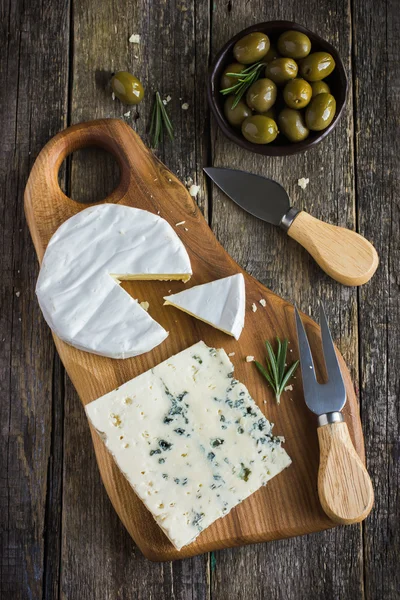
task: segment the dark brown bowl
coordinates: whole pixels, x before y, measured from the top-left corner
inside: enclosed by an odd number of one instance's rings
[[[339,53],[333,46],[316,34],[299,24],[288,21],[270,21],[251,26],[241,31],[229,40],[219,52],[215,58],[211,66],[207,92],[210,106],[219,126],[227,137],[240,146],[250,151],[269,156],[281,156],[294,154],[308,149],[316,145],[330,133],[336,125],[343,111],[347,96],[348,83],[345,69]],[[223,70],[233,59],[233,47],[239,39],[250,33],[260,31],[268,35],[272,43],[276,43],[280,34],[288,30],[295,30],[305,33],[311,40],[311,52],[320,51],[327,51],[333,56],[336,66],[333,72],[325,80],[328,84],[336,100],[336,114],[330,125],[324,130],[320,132],[311,132],[306,140],[295,143],[289,142],[281,133],[273,143],[262,145],[254,144],[246,140],[239,130],[235,130],[227,121],[224,115],[223,106],[225,98],[219,91],[220,81]]]

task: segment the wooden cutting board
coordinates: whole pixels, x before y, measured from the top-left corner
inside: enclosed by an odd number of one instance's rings
[[[238,266],[217,241],[198,208],[181,182],[152,154],[128,125],[119,120],[109,119],[75,125],[55,136],[40,153],[32,169],[25,192],[25,212],[38,257],[41,262],[50,237],[65,220],[87,207],[65,196],[58,185],[58,171],[66,156],[82,147],[99,146],[112,153],[119,163],[121,174],[119,186],[105,201],[124,204],[158,213],[170,223],[186,246],[192,263],[193,275],[187,286],[181,282],[124,282],[123,287],[135,297],[150,302],[149,314],[171,333],[165,342],[146,354],[125,360],[114,360],[79,351],[53,336],[60,357],[84,405],[90,402],[200,340],[213,347],[222,347],[229,353],[234,351],[235,376],[245,384],[267,418],[275,424],[274,434],[286,436],[285,447],[293,462],[291,466],[227,515],[202,532],[195,542],[178,552],[171,544],[120,472],[93,428],[92,436],[100,472],[109,497],[122,522],[145,556],[152,560],[174,560],[213,550],[316,532],[335,525],[323,512],[317,496],[317,478],[319,455],[315,418],[304,403],[300,370],[293,381],[293,391],[285,393],[279,406],[254,364],[246,362],[245,357],[252,354],[261,361],[265,355],[264,340],[274,341],[275,336],[290,339],[290,362],[298,358],[293,306],[267,289]],[[243,271],[247,296],[245,326],[239,341],[172,307],[163,307],[163,295]],[[358,406],[348,370],[343,360],[339,357],[348,397],[344,413],[356,450],[364,460],[363,439]],[[317,376],[324,378],[319,328],[310,318],[303,315],[315,360]],[[262,297],[267,301],[265,309],[258,303]],[[251,309],[253,301],[259,309],[255,313]],[[184,220],[184,226],[175,226]]]

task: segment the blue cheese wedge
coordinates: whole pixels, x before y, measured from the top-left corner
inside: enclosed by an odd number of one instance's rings
[[[119,468],[175,547],[179,549],[193,541],[206,527],[224,515],[289,465],[291,460],[281,445],[282,438],[272,435],[272,426],[254,402],[245,386],[233,377],[233,366],[224,349],[217,350],[199,342],[86,406],[87,415],[116,461]]]
[[[190,288],[179,293],[164,297],[164,305],[171,305],[189,314],[238,339],[243,329],[245,316],[245,284],[243,275],[239,273],[234,275]]]

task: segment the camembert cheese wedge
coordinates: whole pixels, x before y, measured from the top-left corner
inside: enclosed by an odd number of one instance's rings
[[[121,280],[189,280],[192,273],[189,257],[184,246],[173,229],[164,219],[147,211],[116,204],[104,204],[85,209],[62,224],[50,240],[44,256],[36,288],[37,297],[44,316],[48,324],[58,337],[69,344],[82,350],[113,358],[127,358],[147,352],[162,342],[168,334],[119,284]]]
[[[171,305],[189,314],[238,339],[244,326],[245,310],[245,286],[243,274],[239,273],[228,277],[190,288],[179,293],[164,297],[164,305]]]
[[[217,350],[199,342],[86,406],[87,415],[116,461],[119,468],[175,547],[179,549],[193,541],[203,530],[265,484],[290,464],[291,460],[281,445],[281,438],[272,435],[272,427],[250,396],[245,386],[233,377],[233,366],[224,350]]]

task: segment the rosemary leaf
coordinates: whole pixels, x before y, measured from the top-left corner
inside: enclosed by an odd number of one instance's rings
[[[287,352],[288,340],[286,339],[281,343],[279,339],[280,338],[277,338],[280,348],[280,355],[278,358],[278,368],[279,378],[282,382],[282,379],[284,375],[285,367]]]
[[[278,345],[276,355],[268,339],[265,343],[267,349],[268,355],[266,358],[267,369],[261,365],[258,361],[254,361],[257,368],[267,381],[273,390],[274,390],[277,403],[279,404],[281,395],[284,391],[284,389],[290,379],[294,374],[299,364],[298,360],[293,363],[285,374],[286,359],[287,355],[288,341],[286,338],[282,343],[278,336],[277,339],[277,343]]]
[[[165,107],[158,91],[155,93],[155,98],[150,127],[150,133],[152,140],[152,147],[156,149],[163,138],[164,128],[171,140],[173,139],[173,128]]]
[[[283,392],[286,385],[290,379],[293,375],[298,366],[299,362],[298,360],[294,363],[293,363],[284,376],[281,382],[280,389],[280,394]]]
[[[257,361],[254,361],[254,362],[259,370],[264,376],[273,388],[274,388],[274,383],[266,369]]]
[[[235,108],[247,90],[258,78],[260,76],[261,70],[265,65],[263,62],[258,62],[246,68],[239,73],[227,73],[227,76],[232,77],[233,80],[237,80],[233,85],[220,91],[224,95],[231,94],[235,94],[235,100],[232,105],[231,109]]]
[[[269,364],[271,371],[273,375],[274,385],[274,386],[276,390],[279,386],[279,375],[277,367],[276,357],[275,356],[271,345],[269,341],[265,342],[267,349],[267,350],[269,357],[269,363],[267,360],[267,364]]]

